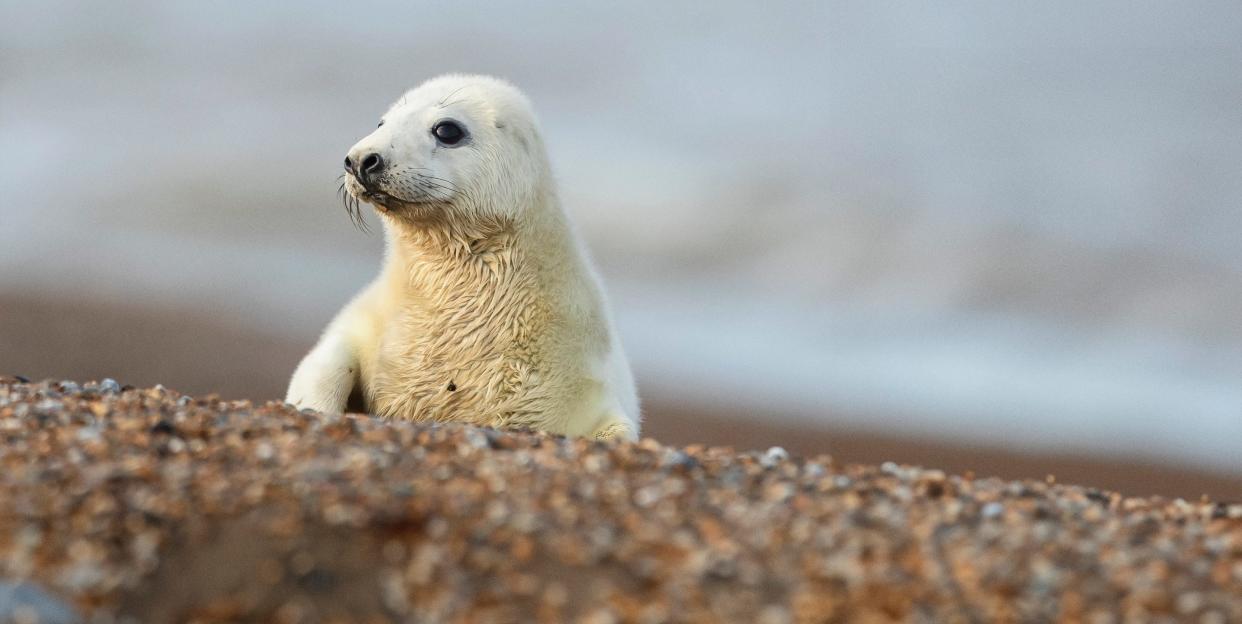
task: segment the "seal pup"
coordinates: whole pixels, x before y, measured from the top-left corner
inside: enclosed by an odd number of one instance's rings
[[[637,439],[640,417],[632,375],[611,321],[600,281],[558,200],[549,162],[530,103],[514,85],[487,76],[447,75],[430,80],[404,94],[382,117],[377,128],[351,148],[344,162],[346,202],[352,217],[360,218],[358,200],[373,205],[383,224],[387,250],[380,275],[340,311],[293,373],[285,401],[296,406],[331,413],[342,413],[353,395],[367,411],[383,417],[423,421],[455,421],[495,427],[524,427],[573,436]]]

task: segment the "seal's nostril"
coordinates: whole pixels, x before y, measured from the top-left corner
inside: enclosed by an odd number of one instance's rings
[[[346,156],[344,160],[344,166],[347,171],[353,172],[354,170],[353,162],[349,156]]]
[[[378,173],[383,166],[383,159],[376,153],[371,153],[364,158],[361,164],[362,172],[366,174],[373,174]]]

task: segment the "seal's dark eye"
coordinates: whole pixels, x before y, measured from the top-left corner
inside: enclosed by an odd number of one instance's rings
[[[432,132],[440,143],[450,146],[455,145],[462,141],[465,136],[465,132],[461,125],[454,121],[441,121],[433,127]]]

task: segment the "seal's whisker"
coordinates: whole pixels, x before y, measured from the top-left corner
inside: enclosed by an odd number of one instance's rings
[[[359,203],[355,197],[355,213],[357,217],[357,224],[360,230],[365,233],[370,233],[370,229],[368,224],[364,219],[360,201]]]
[[[453,182],[446,179],[435,176],[424,174],[417,174],[420,179],[426,181],[435,181],[430,183],[436,186],[450,191],[454,193],[461,193],[461,189]]]
[[[426,179],[435,180],[446,186],[454,191],[458,191],[459,189],[456,184],[448,180],[434,176],[424,176]]]
[[[433,190],[446,191],[449,195],[449,197],[436,198],[440,201],[449,201],[454,193],[460,195],[455,189],[449,188],[421,178],[418,182],[420,188],[426,191]]]
[[[337,191],[338,197],[342,202],[352,223],[356,229],[365,233],[370,233],[369,226],[363,217],[359,200],[347,188],[347,182],[341,182]]]
[[[446,179],[424,173],[420,173],[419,176],[424,178],[438,180],[451,185],[455,185],[454,183]],[[430,171],[430,169],[423,167],[409,167],[409,169],[416,171]]]
[[[414,202],[425,200],[446,203],[451,203],[455,197],[472,202],[476,201],[473,194],[465,191],[455,183],[447,179],[431,175],[428,168],[405,165],[393,170],[393,178],[401,182],[389,182],[395,184],[397,189],[415,196],[411,197],[395,197],[400,200]]]
[[[466,88],[471,85],[464,85],[454,90],[447,95],[438,102],[438,106],[442,108],[446,106],[445,102],[452,97],[462,90]]]

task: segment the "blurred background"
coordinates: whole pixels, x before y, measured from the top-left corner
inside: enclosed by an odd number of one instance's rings
[[[448,71],[490,73],[515,81],[535,102],[567,208],[585,235],[603,275],[645,400],[646,433],[671,444],[696,442],[830,454],[842,461],[917,463],[975,474],[1058,479],[1142,494],[1242,499],[1242,22],[1238,2],[1078,2],[670,2],[608,5],[306,2],[297,5],[184,2],[3,2],[0,37],[0,373],[82,380],[104,377],[232,398],[279,399],[292,369],[333,313],[377,272],[383,237],[356,231],[334,196],[342,155],[407,87]]]

